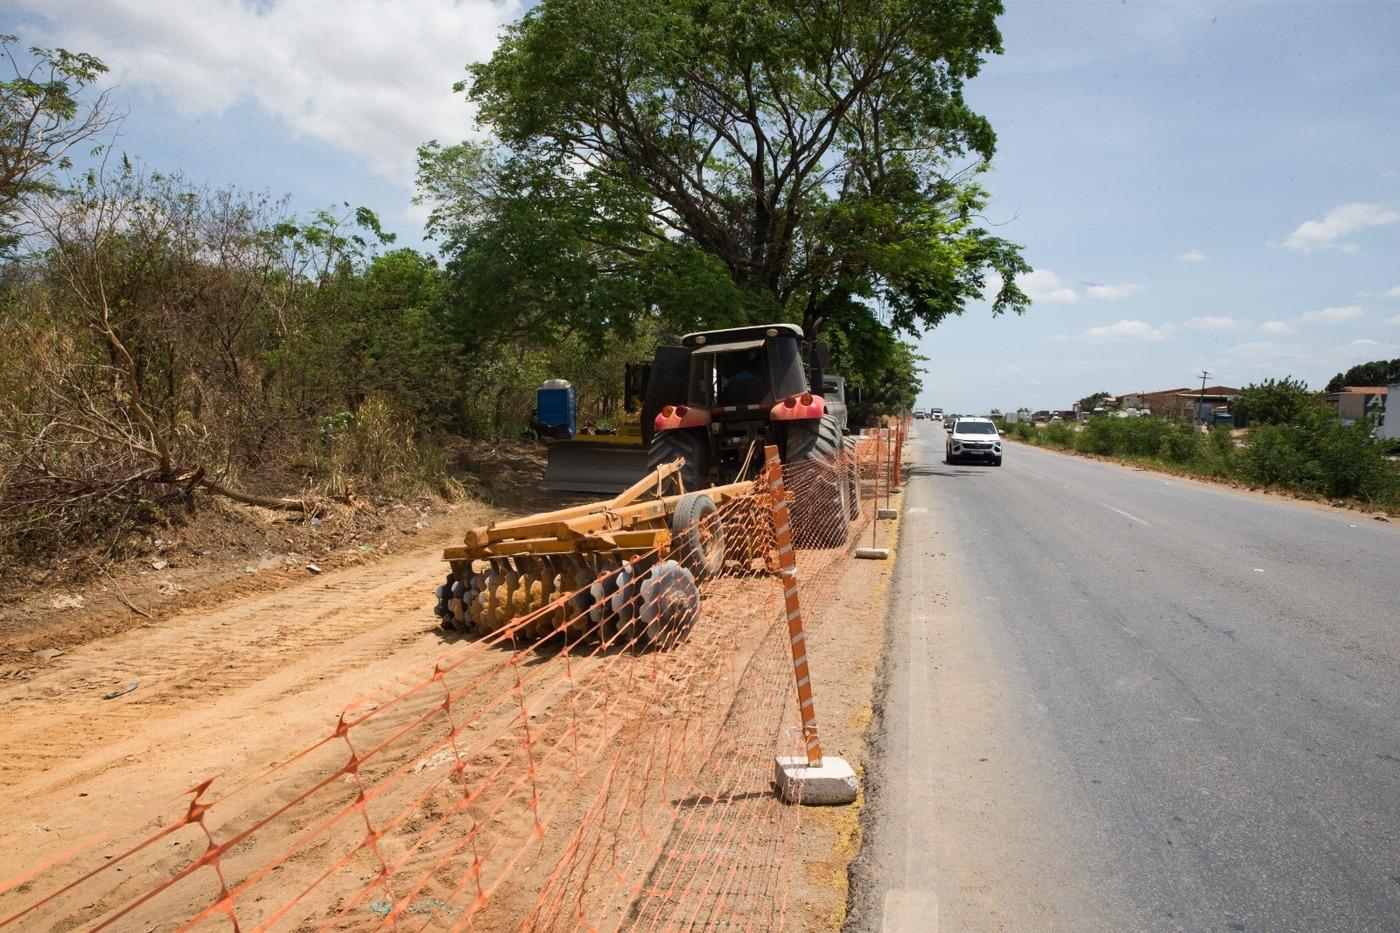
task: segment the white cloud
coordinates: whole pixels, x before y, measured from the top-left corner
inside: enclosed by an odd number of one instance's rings
[[[1155,328],[1145,322],[1134,320],[1121,320],[1113,324],[1089,328],[1072,339],[1088,343],[1143,342],[1154,342],[1168,339],[1176,329],[1170,324]]]
[[[1120,284],[1098,283],[1087,283],[1087,293],[1091,298],[1114,300],[1128,298],[1142,290],[1141,285],[1126,283]]]
[[[1386,323],[1392,325],[1400,326],[1400,314],[1398,314],[1386,320]]]
[[[1273,320],[1265,322],[1259,326],[1258,330],[1262,333],[1274,335],[1284,335],[1293,334],[1296,329],[1292,324],[1282,321]]]
[[[1382,297],[1389,298],[1400,298],[1400,285],[1387,290],[1382,293]]]
[[[1284,360],[1310,357],[1312,352],[1311,348],[1302,345],[1281,343],[1272,341],[1260,341],[1241,344],[1233,348],[1233,352],[1242,357],[1255,360]]]
[[[1079,295],[1074,289],[1062,281],[1051,269],[1036,269],[1018,278],[1018,284],[1033,301],[1047,303],[1073,303],[1078,301]]]
[[[1346,306],[1344,307],[1329,307],[1305,312],[1299,316],[1298,321],[1307,324],[1327,324],[1331,325],[1347,323],[1360,319],[1363,315],[1363,309],[1358,306]]]
[[[1185,320],[1184,326],[1191,329],[1213,331],[1223,331],[1244,329],[1250,325],[1248,321],[1228,316],[1198,316]]]
[[[417,0],[408,7],[391,0],[274,0],[259,3],[218,0],[19,0],[19,4],[51,21],[53,32],[42,39],[95,53],[112,68],[111,80],[119,86],[154,90],[187,118],[214,116],[250,101],[300,134],[358,155],[386,178],[411,182],[416,146],[430,138],[459,139],[471,134],[471,110],[450,86],[464,75],[464,66],[493,52],[500,27],[521,13],[520,0]]]
[[[1036,303],[1076,303],[1084,296],[1099,299],[1120,299],[1129,297],[1142,290],[1142,286],[1135,284],[1115,284],[1095,282],[1084,282],[1085,288],[1081,291],[1064,281],[1053,270],[1040,268],[1019,277],[1017,281],[1022,290]],[[990,299],[1000,287],[1000,279],[989,274],[983,297]]]
[[[1355,252],[1360,249],[1355,243],[1336,243],[1339,239],[1366,227],[1384,225],[1400,221],[1400,211],[1378,203],[1353,202],[1330,209],[1320,220],[1310,220],[1300,224],[1284,242],[1284,246],[1293,250],[1309,253],[1316,249],[1336,248],[1346,252]]]
[[[1346,348],[1352,355],[1352,359],[1374,359],[1393,356],[1400,353],[1400,344],[1387,342],[1368,338],[1362,338],[1351,341]]]
[[[1183,263],[1196,263],[1205,261],[1206,257],[1204,253],[1197,249],[1192,249],[1177,255],[1176,260]]]

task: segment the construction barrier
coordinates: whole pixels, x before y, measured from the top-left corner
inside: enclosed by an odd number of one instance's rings
[[[94,814],[93,825],[116,824],[85,840],[64,840],[58,851],[26,853],[27,871],[0,883],[0,929],[577,929],[801,928],[791,915],[790,881],[800,869],[790,842],[800,827],[801,810],[772,793],[773,757],[797,752],[819,762],[821,753],[799,605],[822,606],[837,572],[891,495],[903,428],[885,428],[852,439],[835,460],[778,466],[772,453],[764,474],[703,518],[706,534],[677,537],[577,587],[557,586],[548,602],[476,639],[458,641],[417,682],[382,684],[345,707],[328,731],[265,766],[213,775],[190,789],[188,798],[133,827],[115,814]],[[722,562],[714,561],[714,536],[722,538]]]

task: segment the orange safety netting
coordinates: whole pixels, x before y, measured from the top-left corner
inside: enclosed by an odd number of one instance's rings
[[[703,519],[705,530],[608,568],[582,587],[567,588],[555,577],[549,603],[447,653],[415,683],[382,684],[345,708],[329,731],[262,770],[211,776],[157,820],[31,857],[33,868],[0,884],[0,928],[7,929],[457,929],[680,929],[729,925],[753,930],[788,927],[788,885],[797,867],[790,843],[801,812],[772,793],[773,757],[805,750],[794,679],[796,593],[818,593],[891,495],[902,427],[850,438],[838,456],[772,471]],[[789,510],[798,589],[785,595],[781,580]]]

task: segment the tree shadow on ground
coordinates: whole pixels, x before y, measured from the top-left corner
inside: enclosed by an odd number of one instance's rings
[[[951,466],[941,463],[916,466],[907,472],[909,476],[929,476],[944,479],[954,479],[968,477],[979,477],[984,476],[994,468],[989,465],[983,466]]]

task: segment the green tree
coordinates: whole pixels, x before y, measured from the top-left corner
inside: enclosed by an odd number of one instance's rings
[[[1347,387],[1354,386],[1387,386],[1400,380],[1400,359],[1373,361],[1353,366],[1344,373],[1338,373],[1327,383],[1326,392],[1338,392]]]
[[[508,30],[497,52],[461,84],[500,143],[497,149],[429,144],[422,149],[420,175],[470,326],[500,321],[505,306],[520,328],[606,332],[651,314],[686,326],[783,319],[801,322],[810,337],[853,320],[863,327],[874,304],[887,331],[916,333],[960,312],[997,280],[992,312],[1023,311],[1028,303],[1015,278],[1029,269],[1015,245],[991,234],[979,220],[987,197],[976,181],[995,149],[989,122],[966,106],[961,89],[988,54],[1000,52],[999,0],[780,0],[697,4],[680,0],[544,0]]]
[[[1243,416],[1252,424],[1275,424],[1296,422],[1305,412],[1320,405],[1317,395],[1311,391],[1303,381],[1285,377],[1279,380],[1269,379],[1261,383],[1245,386],[1233,404],[1234,412]]]
[[[1091,412],[1105,400],[1112,398],[1112,394],[1106,391],[1099,391],[1079,400],[1078,403],[1080,411],[1087,411]]]
[[[63,49],[29,48],[27,57],[16,49],[17,36],[0,34],[0,59],[7,74],[0,82],[0,252],[12,248],[19,236],[19,211],[30,196],[52,189],[52,173],[71,167],[69,152],[76,146],[105,132],[118,118],[110,110],[105,92],[84,103],[81,92],[109,69],[96,57]]]

